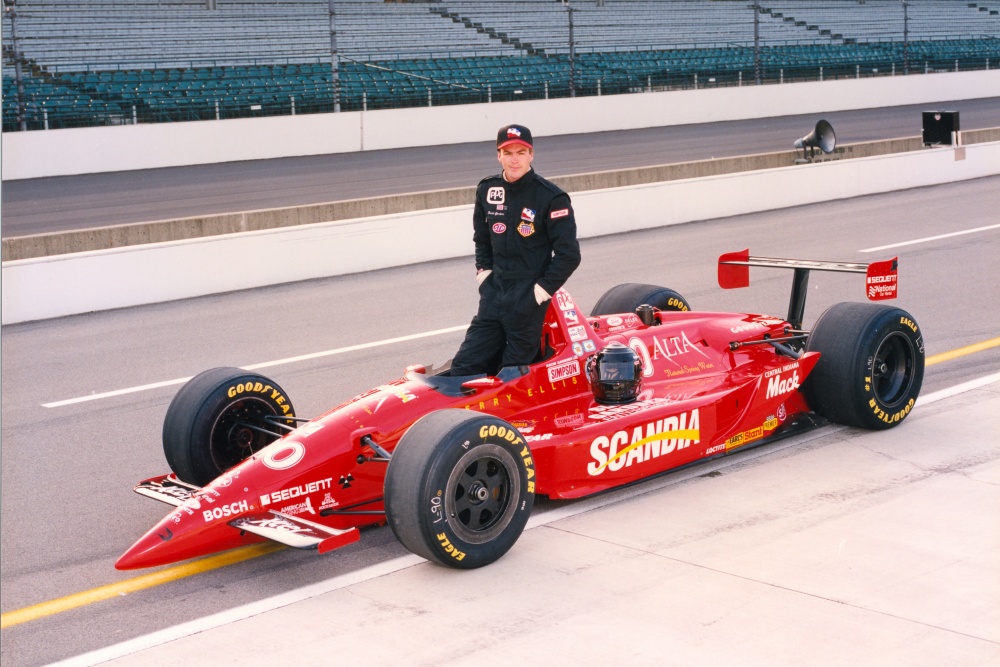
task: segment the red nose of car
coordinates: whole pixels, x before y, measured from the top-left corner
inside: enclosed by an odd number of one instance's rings
[[[120,557],[115,564],[116,569],[124,570],[154,567],[262,541],[260,537],[235,529],[228,524],[228,520],[253,512],[256,508],[253,499],[240,499],[208,504],[203,498],[199,501],[189,502],[178,507],[151,529]]]

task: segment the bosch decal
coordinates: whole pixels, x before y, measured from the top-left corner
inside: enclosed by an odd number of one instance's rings
[[[245,500],[203,511],[203,517],[205,522],[216,520],[238,515],[254,508]]]

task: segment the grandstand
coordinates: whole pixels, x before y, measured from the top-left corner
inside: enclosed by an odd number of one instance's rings
[[[349,110],[633,92],[655,89],[901,73],[996,67],[1000,58],[1000,0],[769,0],[721,0],[102,0],[74,2],[63,0],[5,0],[3,27],[3,129],[10,130],[318,112]],[[19,63],[21,89],[18,93],[15,60]]]

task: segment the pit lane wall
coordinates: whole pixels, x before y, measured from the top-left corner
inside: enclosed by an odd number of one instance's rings
[[[313,224],[4,262],[2,268],[2,322],[8,324],[124,307],[470,255],[472,205],[463,205],[404,213]],[[573,199],[582,238],[795,206],[1000,174],[1000,141],[966,146],[926,148],[918,151],[679,180],[574,192]]]

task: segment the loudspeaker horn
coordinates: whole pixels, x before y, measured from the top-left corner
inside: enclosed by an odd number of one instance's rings
[[[831,153],[834,149],[836,145],[836,136],[832,126],[828,121],[820,119],[817,123],[813,131],[809,134],[795,141],[794,147],[803,149],[803,158],[806,157],[806,148],[810,149],[810,159],[814,153],[816,147],[826,153]]]

